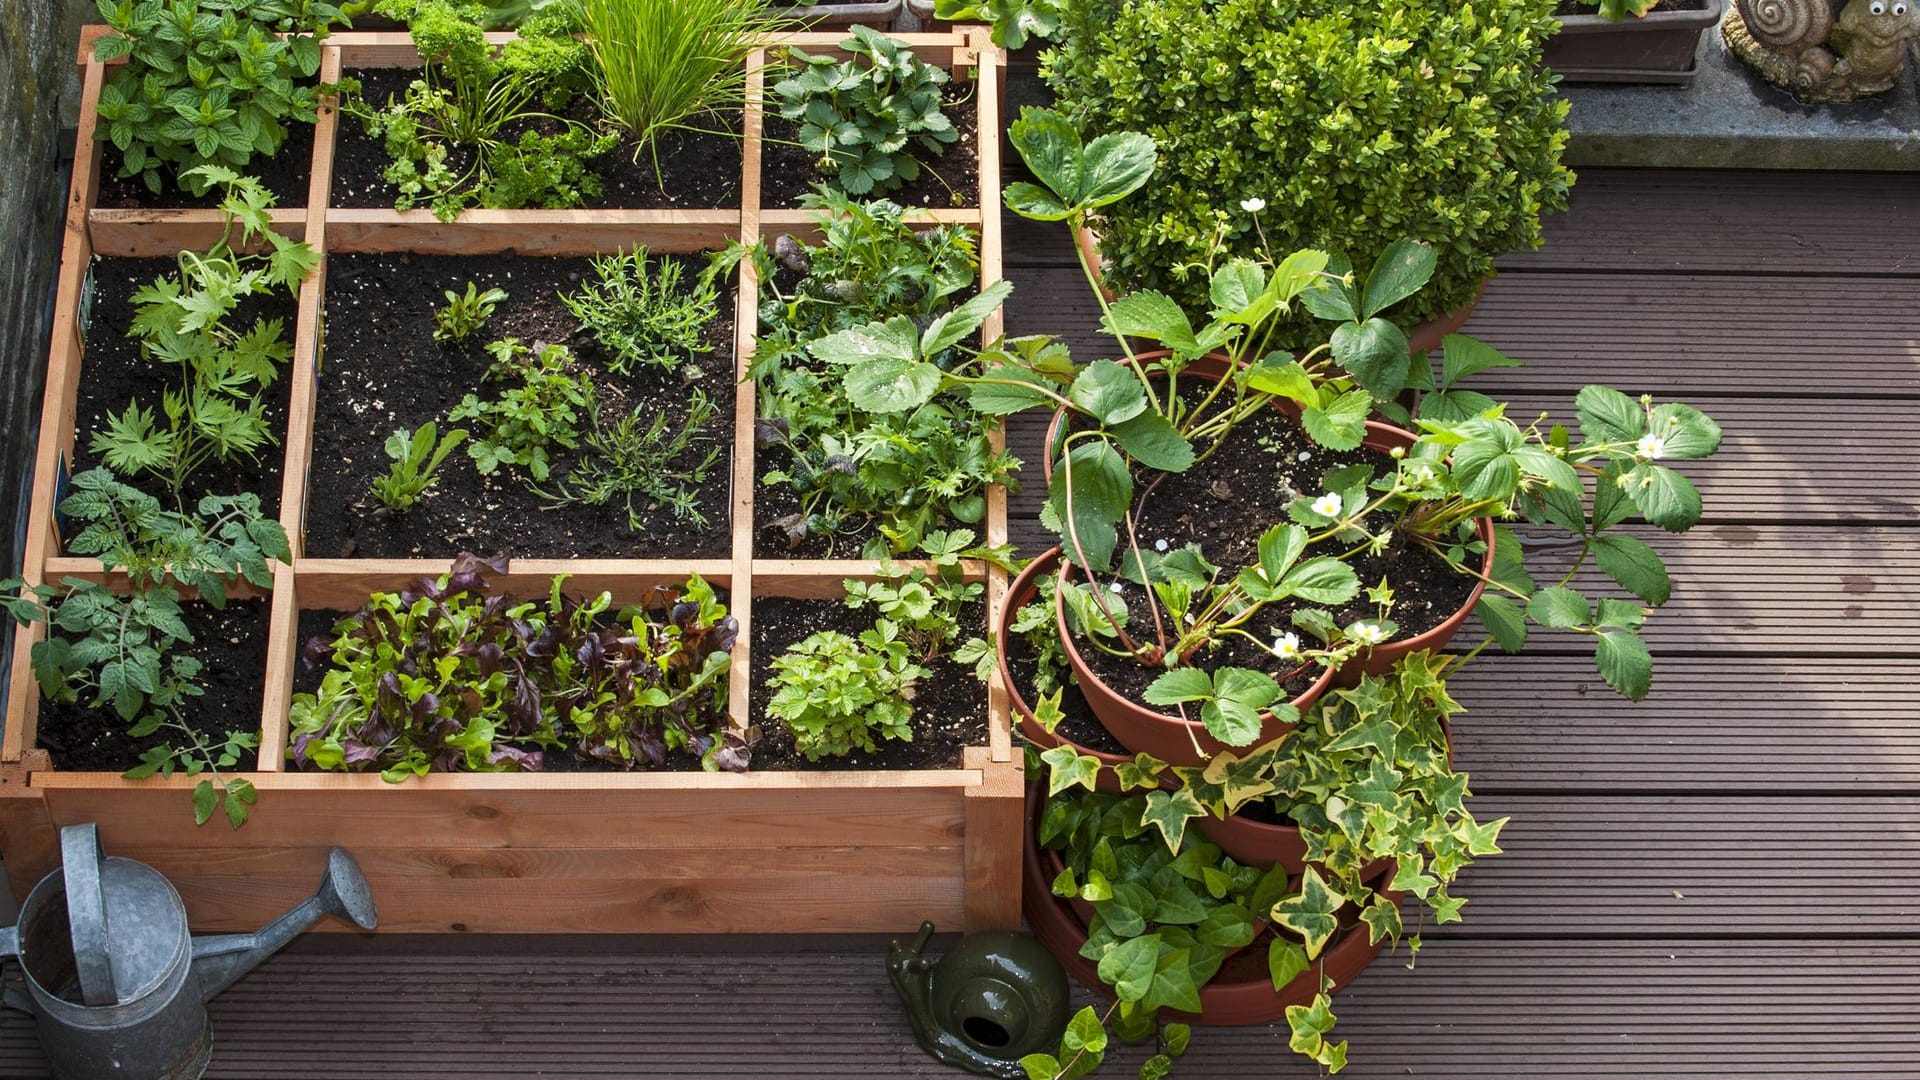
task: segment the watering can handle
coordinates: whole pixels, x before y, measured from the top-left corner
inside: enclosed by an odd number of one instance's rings
[[[61,831],[62,872],[71,940],[83,1002],[89,1006],[113,1005],[118,1001],[109,949],[109,930],[103,883],[104,860],[94,822],[63,827]]]

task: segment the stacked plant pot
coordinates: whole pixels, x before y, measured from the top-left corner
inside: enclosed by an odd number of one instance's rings
[[[1078,643],[1060,592],[1080,574],[1058,545],[1038,557],[1011,583],[995,633],[995,645],[1014,718],[1024,739],[1044,751],[1063,746],[1100,762],[1095,790],[1118,794],[1123,790],[1116,768],[1145,754],[1176,767],[1202,768],[1215,754],[1230,751],[1199,723],[1134,699],[1104,682],[1087,658],[1093,650]],[[1225,1025],[1268,1022],[1283,1017],[1288,1006],[1306,1004],[1318,991],[1322,972],[1339,987],[1354,979],[1379,952],[1386,940],[1371,942],[1365,928],[1349,918],[1322,963],[1278,990],[1272,985],[1263,954],[1232,957],[1201,993],[1202,1013],[1174,1018]],[[1044,786],[1029,793],[1029,826],[1025,866],[1025,916],[1035,932],[1084,984],[1106,993],[1093,964],[1080,955],[1094,913],[1088,904],[1053,895],[1051,884],[1062,869],[1060,854],[1039,844],[1038,831]],[[1476,604],[1485,585],[1482,579],[1449,618],[1418,634],[1365,649],[1338,668],[1307,668],[1279,678],[1284,687],[1298,680],[1292,703],[1302,716],[1335,687],[1352,686],[1366,675],[1384,675],[1412,652],[1444,650]],[[1309,864],[1307,846],[1298,827],[1254,813],[1251,806],[1223,819],[1206,814],[1188,823],[1237,863],[1262,869],[1283,867],[1296,879]],[[1056,580],[1053,620],[1074,681],[1061,692],[1063,717],[1050,732],[1037,718],[1032,683],[1036,660],[1009,629],[1014,615],[1035,600],[1046,578]],[[1363,446],[1383,457],[1411,447],[1417,439],[1410,431],[1369,420]],[[1377,891],[1397,905],[1403,895],[1388,888],[1397,868],[1389,858],[1365,872]],[[1482,518],[1477,532],[1485,548],[1479,573],[1483,579],[1493,571],[1495,536],[1492,521]],[[1050,476],[1067,416],[1059,411],[1047,435],[1045,469]],[[1186,370],[1207,379],[1227,376],[1227,362],[1209,356]],[[1284,735],[1288,726],[1269,713],[1254,746]],[[1170,770],[1161,774],[1161,787],[1176,790],[1181,783]],[[1272,407],[1294,419],[1298,409],[1277,398]],[[1145,351],[1138,358],[1146,363],[1167,354]]]
[[[1012,928],[1018,921],[1023,788],[1001,687],[976,685],[983,731],[949,761],[902,769],[437,773],[389,785],[378,774],[301,771],[288,761],[288,714],[304,640],[376,593],[444,573],[459,550],[497,536],[509,560],[495,590],[544,598],[555,575],[569,575],[568,593],[635,602],[698,574],[719,589],[741,628],[731,656],[730,722],[738,732],[769,722],[751,710],[756,650],[788,645],[754,638],[755,604],[841,596],[843,579],[872,576],[871,560],[771,558],[756,550],[755,385],[744,377],[754,348],[760,283],[749,258],[725,284],[721,317],[732,325],[701,384],[718,402],[723,465],[700,494],[711,529],[639,538],[609,520],[547,527],[493,487],[458,496],[445,529],[404,530],[363,502],[368,479],[386,466],[370,448],[396,427],[436,418],[408,381],[423,374],[392,360],[401,339],[391,313],[427,323],[427,306],[393,306],[480,279],[505,286],[514,304],[550,307],[556,287],[583,274],[585,258],[643,246],[654,256],[690,256],[812,226],[806,210],[762,204],[765,51],[751,58],[738,159],[710,199],[574,210],[468,210],[451,222],[371,204],[338,182],[380,148],[325,106],[313,131],[309,171],[272,213],[276,230],[304,239],[323,259],[290,310],[295,356],[265,504],[287,530],[294,558],[273,568],[272,589],[238,593],[254,614],[224,662],[260,693],[245,725],[257,722],[259,755],[238,769],[260,798],[245,826],[195,825],[185,805],[193,777],[121,778],[119,767],[59,769],[38,740],[39,695],[28,656],[44,627],[17,634],[0,759],[0,848],[15,882],[33,882],[57,861],[56,829],[96,820],[106,847],[138,853],[177,884],[198,929],[251,929],[301,891],[330,845],[354,851],[380,901],[383,928],[403,932],[894,932],[931,920],[960,929]],[[27,543],[28,584],[99,575],[99,561],[66,553],[54,509],[88,424],[87,309],[108,291],[93,284],[95,260],[166,257],[211,243],[221,220],[216,210],[111,206],[97,107],[110,64],[92,59],[92,27],[82,40],[83,104]],[[998,56],[983,35],[962,32],[907,36],[918,56],[978,85],[970,104],[979,132],[999,130]],[[999,196],[998,141],[979,140],[966,207],[920,211],[922,220],[978,229],[982,287],[1000,277]],[[422,62],[405,32],[335,34],[324,42],[321,82],[418,68]],[[1005,542],[1005,495],[990,491],[982,541]],[[989,612],[1005,590],[1000,573],[970,562],[967,577],[987,583]],[[835,55],[840,33],[797,35],[791,45]]]

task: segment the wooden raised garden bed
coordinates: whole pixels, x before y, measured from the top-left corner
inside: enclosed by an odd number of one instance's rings
[[[117,772],[58,771],[36,740],[41,701],[27,655],[41,627],[17,634],[0,756],[0,832],[11,880],[23,891],[55,864],[57,827],[97,820],[106,849],[153,863],[177,885],[199,930],[251,930],[309,889],[329,845],[348,847],[368,873],[385,930],[404,932],[695,932],[906,931],[928,918],[950,929],[1011,928],[1019,923],[1023,784],[1001,686],[982,687],[988,734],[948,768],[860,771],[439,773],[390,785],[376,775],[295,771],[284,761],[303,612],[356,609],[370,593],[446,571],[451,551],[421,551],[418,558],[342,558],[309,545],[317,424],[328,376],[325,326],[349,316],[330,283],[328,262],[375,253],[581,257],[643,244],[653,253],[693,253],[807,227],[805,211],[761,208],[762,53],[751,62],[738,209],[469,211],[449,225],[426,212],[329,207],[342,117],[325,108],[315,131],[311,179],[304,199],[283,199],[274,226],[313,245],[324,261],[299,294],[277,507],[294,549],[292,565],[275,564],[265,643],[239,641],[232,663],[257,666],[263,690],[254,815],[237,831],[219,820],[196,828],[185,804],[191,778],[123,780]],[[102,156],[94,114],[108,66],[91,60],[92,29],[83,40],[84,97],[26,549],[28,583],[99,576],[98,560],[65,555],[52,511],[76,450],[76,397],[88,343],[81,312],[90,263],[101,257],[162,257],[213,240],[217,211],[101,208]],[[504,583],[515,594],[544,595],[553,574],[571,573],[574,594],[606,589],[622,602],[697,572],[721,589],[742,627],[732,656],[731,722],[748,725],[754,603],[770,597],[839,598],[842,578],[870,574],[871,562],[755,558],[754,387],[743,381],[733,395],[729,467],[718,480],[730,521],[716,550],[697,558],[513,559]],[[983,31],[906,36],[918,55],[972,83],[979,132],[999,131],[999,79],[977,77],[1000,63]],[[978,229],[982,286],[1000,277],[998,139],[981,139],[971,208],[927,210],[924,218]],[[340,33],[325,41],[323,80],[357,68],[416,66],[420,62],[405,33]],[[754,343],[757,280],[748,259],[733,280],[733,369],[743,374]],[[1005,492],[990,491],[984,541],[1006,541]],[[989,583],[988,604],[999,604],[1006,585],[999,571],[971,563],[966,574]],[[831,54],[842,34],[805,34],[791,43]]]

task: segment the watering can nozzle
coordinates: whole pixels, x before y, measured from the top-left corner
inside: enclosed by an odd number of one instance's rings
[[[358,864],[346,850],[337,847],[330,850],[327,867],[317,897],[323,912],[350,921],[365,931],[377,928],[377,914],[369,886]]]

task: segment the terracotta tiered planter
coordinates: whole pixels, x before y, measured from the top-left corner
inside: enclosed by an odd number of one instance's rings
[[[303,543],[323,324],[330,297],[325,261],[299,295],[280,513],[295,558],[275,569],[265,670],[258,764],[244,774],[260,797],[245,827],[193,826],[187,799],[194,777],[126,781],[115,772],[56,771],[36,740],[40,698],[27,658],[43,627],[18,633],[0,755],[0,853],[16,886],[29,885],[57,863],[57,828],[97,820],[107,848],[137,853],[175,882],[200,930],[251,930],[278,914],[279,897],[308,891],[311,866],[334,844],[354,851],[380,901],[383,929],[404,932],[901,932],[927,919],[968,930],[1017,926],[1022,782],[1002,692],[985,689],[988,736],[952,767],[894,771],[437,774],[395,785],[373,775],[297,771],[284,759],[301,611],[357,609],[371,593],[446,571],[446,559],[314,559]],[[323,253],[595,255],[641,245],[656,253],[693,253],[812,226],[806,211],[761,207],[761,115],[748,113],[739,210],[470,211],[445,224],[426,211],[332,208],[328,197],[341,116],[331,107],[320,110],[309,195],[274,211],[275,225]],[[213,210],[120,210],[96,208],[102,141],[96,110],[108,66],[92,60],[93,27],[82,40],[83,102],[23,572],[30,583],[99,574],[99,563],[66,555],[52,515],[60,471],[75,447],[74,397],[87,346],[80,311],[89,262],[96,256],[164,256],[210,243],[220,218]],[[752,383],[741,384],[731,421],[731,552],[715,559],[513,559],[500,588],[543,597],[554,574],[572,574],[572,592],[609,590],[619,602],[698,572],[723,591],[742,628],[733,659],[730,714],[736,727],[760,721],[749,713],[753,605],[756,597],[840,598],[842,579],[874,572],[865,560],[756,560],[752,547],[755,403]],[[924,219],[978,229],[982,285],[1001,277],[998,141],[980,140],[978,208],[928,211]],[[406,33],[340,33],[324,41],[321,79],[337,81],[343,68],[420,66]],[[968,79],[999,62],[991,46],[969,34],[907,36],[919,57]],[[737,276],[735,361],[742,376],[755,339],[758,282],[748,259]],[[998,79],[979,77],[972,102],[981,132],[1000,130]],[[1005,492],[990,491],[983,541],[1006,542]],[[997,602],[1002,576],[977,563],[965,571]],[[791,38],[812,52],[833,54],[843,34]],[[764,55],[749,62],[749,102],[761,99]]]
[[[1319,975],[1322,969],[1338,991],[1353,982],[1380,952],[1385,942],[1369,943],[1365,925],[1358,924],[1343,931],[1315,964],[1278,991],[1273,988],[1264,948],[1248,948],[1230,957],[1200,994],[1203,1009],[1198,1015],[1166,1010],[1162,1018],[1212,1026],[1233,1026],[1266,1023],[1284,1018],[1287,1006],[1309,1004],[1317,993]],[[1042,851],[1036,840],[1040,809],[1045,804],[1044,790],[1036,786],[1028,790],[1028,840],[1023,858],[1025,918],[1032,932],[1079,982],[1109,999],[1113,992],[1098,977],[1097,965],[1079,955],[1088,935],[1087,924],[1070,903],[1051,894],[1052,875],[1048,874]],[[1396,903],[1400,894],[1386,893]],[[1384,891],[1385,880],[1375,885]]]
[[[1130,700],[1109,688],[1090,668],[1067,627],[1064,603],[1056,599],[1057,618],[1062,640],[1089,704],[1115,738],[1135,752],[1146,752],[1175,764],[1196,765],[1227,747],[1207,735],[1202,725],[1177,719]],[[1353,686],[1365,674],[1385,674],[1403,657],[1419,650],[1440,651],[1450,642],[1477,604],[1494,566],[1495,531],[1490,519],[1478,520],[1479,535],[1486,548],[1475,585],[1465,603],[1440,625],[1413,637],[1369,648],[1336,671],[1327,671],[1292,703],[1304,713],[1331,685]],[[1382,422],[1368,421],[1363,446],[1383,454],[1412,447],[1418,439],[1412,432]],[[1043,474],[1051,479],[1057,447],[1064,435],[1065,409],[1056,411],[1043,446]],[[1217,354],[1196,360],[1185,370],[1199,378],[1218,379],[1225,376],[1230,360]],[[1268,724],[1254,746],[1283,734],[1285,725]],[[1296,403],[1277,398],[1272,407],[1291,416],[1299,415]],[[1165,349],[1139,354],[1140,361],[1152,361],[1171,354]]]

